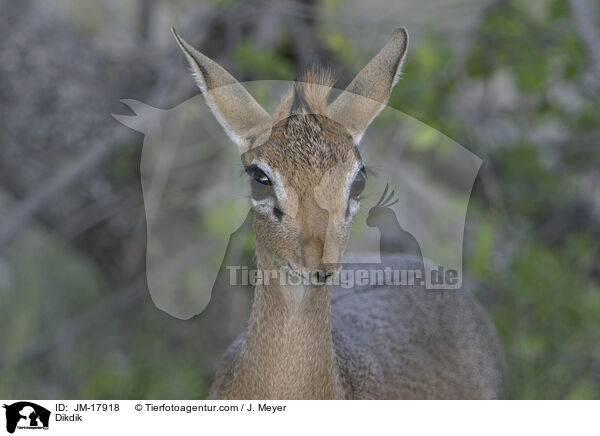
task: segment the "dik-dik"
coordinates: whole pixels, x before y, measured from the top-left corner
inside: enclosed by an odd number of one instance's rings
[[[243,87],[219,65],[193,48],[173,31],[193,71],[193,75],[214,115],[238,148],[250,183],[253,226],[256,243],[256,262],[259,270],[293,274],[298,271],[315,272],[309,281],[291,285],[275,280],[256,286],[248,327],[226,352],[209,395],[210,399],[490,399],[503,397],[504,373],[503,356],[493,327],[486,313],[466,290],[427,290],[421,286],[357,288],[337,299],[338,291],[330,285],[340,267],[354,217],[359,209],[361,194],[368,179],[359,150],[359,143],[366,129],[385,105],[398,79],[408,44],[408,33],[402,28],[394,32],[384,47],[337,97],[328,103],[328,95],[332,85],[330,75],[312,69],[296,82],[271,117]],[[399,269],[415,267],[414,257],[393,256],[385,261]]]

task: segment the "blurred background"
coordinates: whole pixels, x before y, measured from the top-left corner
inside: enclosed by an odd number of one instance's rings
[[[205,398],[224,349],[245,325],[252,292],[238,294],[236,301],[215,299],[201,315],[184,322],[157,310],[149,297],[145,276],[146,227],[140,180],[140,159],[143,137],[116,122],[110,113],[131,113],[118,99],[133,98],[159,108],[170,108],[198,93],[168,27],[172,25],[194,46],[226,67],[240,80],[293,80],[297,72],[314,61],[332,67],[341,87],[380,49],[393,30],[402,24],[412,37],[402,77],[389,104],[439,130],[483,159],[468,208],[464,258],[465,282],[489,311],[501,337],[508,368],[508,397],[515,399],[599,399],[600,395],[600,6],[593,0],[368,0],[241,1],[141,0],[0,0],[0,305],[0,398],[78,399]],[[412,142],[416,151],[427,154],[428,139],[417,135]]]

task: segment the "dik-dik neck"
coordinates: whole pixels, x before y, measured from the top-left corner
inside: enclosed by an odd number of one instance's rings
[[[277,284],[256,286],[254,299],[247,336],[236,365],[233,383],[233,393],[241,398],[280,399],[341,399],[344,395],[338,369],[335,363],[331,332],[330,291],[329,287],[299,287],[283,286]]]

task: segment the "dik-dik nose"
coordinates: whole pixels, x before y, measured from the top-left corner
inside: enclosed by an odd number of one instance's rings
[[[319,239],[314,238],[309,240],[304,241],[303,244],[302,260],[305,267],[314,270],[321,269],[322,265],[322,261],[324,248],[324,241]]]
[[[306,242],[303,252],[303,267],[309,271],[305,271],[314,283],[325,283],[328,278],[333,276],[340,266],[338,264],[326,262],[324,259],[324,253],[326,250],[326,243],[323,241],[314,239]]]
[[[330,218],[328,212],[323,209],[315,210],[307,216],[301,239],[302,251],[302,260],[305,268],[313,270],[318,274],[327,278],[330,272],[338,269],[339,251],[339,242],[335,231],[331,230],[335,227],[329,222]]]
[[[322,262],[324,247],[326,240],[329,216],[327,211],[313,204],[310,208],[306,207],[304,211],[300,244],[302,252],[302,260],[305,266],[311,268],[318,268]]]

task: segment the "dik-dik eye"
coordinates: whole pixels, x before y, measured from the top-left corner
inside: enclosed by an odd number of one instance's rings
[[[258,200],[264,198],[270,194],[272,188],[272,184],[270,179],[266,176],[264,172],[257,167],[252,167],[247,169],[247,173],[248,173],[251,179],[250,185],[253,198]]]
[[[355,200],[360,200],[360,197],[365,188],[366,182],[366,177],[363,169],[361,169],[354,179],[350,188],[350,197]]]

